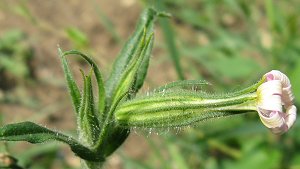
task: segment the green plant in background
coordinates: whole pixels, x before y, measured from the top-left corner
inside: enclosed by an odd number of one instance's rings
[[[176,36],[177,51],[180,55],[182,61],[196,66],[190,66],[185,69],[185,74],[192,74],[194,78],[206,79],[216,84],[220,84],[222,89],[228,87],[237,82],[251,83],[256,78],[258,74],[274,68],[284,70],[291,78],[294,85],[299,84],[299,80],[295,78],[299,60],[299,38],[294,38],[299,36],[299,14],[298,2],[294,0],[289,2],[283,1],[279,2],[271,0],[265,1],[251,1],[253,2],[228,0],[220,1],[202,1],[192,0],[188,2],[180,1],[167,0],[165,1],[155,1],[157,6],[164,6],[166,10],[174,15],[173,29],[177,31]],[[184,30],[189,30],[187,34]],[[295,91],[300,90],[295,87]],[[295,92],[296,96],[300,92]]]
[[[59,48],[59,53],[61,57],[62,63],[77,119],[77,125],[78,139],[66,135],[60,132],[54,131],[31,122],[25,122],[6,125],[0,128],[0,140],[5,141],[26,141],[32,143],[41,143],[51,140],[55,140],[68,144],[74,153],[82,159],[82,166],[89,169],[101,168],[107,157],[111,155],[126,139],[132,127],[151,128],[165,128],[178,127],[195,124],[204,120],[211,119],[249,112],[257,110],[263,123],[275,133],[282,133],[287,131],[291,127],[295,120],[295,115],[296,109],[293,103],[293,98],[290,83],[287,77],[279,71],[273,71],[268,73],[257,83],[245,89],[228,94],[212,94],[202,91],[196,90],[193,88],[207,84],[202,81],[180,81],[169,84],[158,89],[149,95],[144,97],[136,97],[136,94],[142,86],[146,75],[150,59],[150,55],[153,43],[153,25],[154,21],[157,16],[166,16],[166,14],[157,12],[151,8],[145,10],[141,17],[135,32],[124,47],[114,64],[112,72],[108,79],[104,84],[99,68],[91,58],[77,51],[70,51],[62,52]],[[73,78],[66,59],[67,55],[79,55],[91,65],[91,70],[86,74],[82,71],[84,85],[81,93]],[[169,145],[168,149],[173,154],[173,158],[180,162],[182,168],[187,168],[183,158],[178,154],[179,150],[173,145]],[[92,86],[92,75],[94,75],[97,82],[96,96],[99,99],[95,101],[94,90]],[[210,144],[229,152],[229,149],[215,141],[210,141]],[[239,156],[237,152],[231,151],[233,156]]]
[[[25,38],[26,38],[25,34],[18,30],[13,30],[3,34],[3,35],[0,39],[0,74],[2,78],[0,80],[0,88],[5,89],[9,89],[13,87],[17,83],[25,81],[25,79],[33,77],[33,69],[32,65],[33,53],[32,49],[26,44]]]
[[[87,50],[89,48],[89,44],[87,36],[81,31],[78,28],[74,27],[70,27],[65,30],[65,31],[67,35],[67,36],[73,44],[74,48],[75,48],[82,51],[83,50]]]

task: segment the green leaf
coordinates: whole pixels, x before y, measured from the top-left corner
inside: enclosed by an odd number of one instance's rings
[[[47,142],[48,141],[59,141],[68,144],[73,152],[78,156],[83,159],[93,161],[103,161],[104,159],[98,154],[97,154],[93,151],[87,147],[83,145],[76,140],[70,136],[67,136],[59,132],[53,131],[44,127],[43,127],[31,122],[24,122],[20,123],[10,124],[4,126],[0,128],[0,141],[26,141],[34,144]]]
[[[113,153],[117,148],[119,148],[126,139],[130,133],[130,130],[122,127],[116,126],[114,126],[114,127],[110,129],[110,132],[108,136],[105,141],[106,141],[105,146],[105,151],[103,152],[103,156],[106,157],[107,157]]]
[[[101,75],[100,70],[97,65],[91,58],[84,54],[78,51],[72,50],[69,51],[65,51],[67,52],[62,53],[62,58],[64,58],[64,56],[73,55],[78,55],[82,57],[84,59],[90,64],[93,69],[94,75],[95,75],[98,87],[98,104],[97,102],[99,114],[103,113],[105,108],[105,92],[104,83]],[[70,71],[66,73],[66,71],[65,70],[65,74],[71,74]],[[75,83],[74,81],[74,85],[76,85]],[[73,82],[71,85],[73,86]],[[69,82],[68,83],[69,85]],[[78,87],[77,88],[78,90]],[[79,93],[79,90],[78,91]],[[80,104],[80,101],[79,102]]]
[[[152,34],[153,30],[153,23],[157,14],[157,13],[154,9],[150,8],[147,8],[143,13],[140,18],[137,26],[135,31],[128,41],[126,43],[119,55],[114,63],[112,71],[110,76],[106,83],[106,85],[107,97],[110,99],[116,88],[116,85],[119,84],[120,77],[128,65],[133,59],[133,58],[136,54],[137,53],[139,44],[144,35],[144,30],[146,30],[146,35],[148,35]],[[144,67],[147,67],[145,62]]]
[[[105,155],[109,155],[122,144],[129,134],[129,130],[116,127],[114,121],[113,116],[116,108],[120,102],[127,94],[131,92],[135,93],[142,86],[147,70],[149,62],[150,52],[152,47],[153,41],[153,25],[154,19],[159,13],[152,9],[146,9],[142,15],[140,19],[139,23],[134,34],[127,43],[121,52],[114,65],[111,75],[106,84],[107,98],[107,103],[106,105],[109,109],[103,118],[105,119],[99,138],[99,142],[97,143],[96,148],[98,151],[102,151]],[[118,136],[117,140],[114,138]],[[133,89],[136,91],[131,91]]]
[[[65,55],[60,48],[58,48],[58,52],[61,58],[63,66],[63,68],[65,76],[68,86],[69,92],[71,96],[73,105],[76,112],[77,113],[79,112],[80,102],[81,97],[79,89],[73,77],[67,62],[66,58],[63,56]]]
[[[144,39],[140,42],[139,47],[139,51],[135,57],[122,74],[120,78],[119,84],[117,84],[115,92],[114,91],[112,98],[112,102],[109,111],[105,117],[105,121],[102,127],[102,130],[99,137],[99,141],[97,145],[97,150],[104,150],[105,154],[111,154],[114,150],[120,146],[123,141],[127,138],[128,134],[128,129],[116,128],[114,123],[110,122],[113,121],[113,115],[115,111],[116,108],[120,102],[129,92],[129,91],[132,87],[134,80],[135,80],[138,69],[141,64],[143,57],[143,55],[152,40],[153,36],[151,34],[147,42],[145,39],[146,34],[144,34]],[[118,136],[118,141],[114,141],[116,140],[114,136]],[[111,144],[113,143],[119,143],[117,144]]]
[[[121,75],[120,78],[120,80],[118,84],[116,84],[116,88],[114,93],[112,95],[112,108],[114,105],[118,105],[116,103],[120,101],[125,95],[129,93],[129,91],[133,86],[134,88],[134,83],[138,74],[139,69],[144,59],[145,54],[150,45],[153,38],[153,35],[149,35],[151,36],[146,40],[146,34],[145,32],[144,37],[139,44],[139,48],[131,63],[129,63],[129,64]]]
[[[145,31],[142,39],[138,46],[139,46],[137,51],[133,59],[128,65],[122,74],[121,74],[119,83],[116,86],[115,92],[113,93],[112,98],[112,105],[113,105],[121,99],[127,94],[128,94],[130,89],[135,86],[134,82],[136,82],[140,67],[142,65],[145,55],[152,43],[153,39],[153,34],[151,35],[147,38],[146,35],[146,31]]]
[[[136,80],[134,85],[133,86],[133,90],[134,94],[138,92],[139,89],[143,86],[145,78],[146,77],[149,65],[151,53],[153,46],[153,38],[152,38],[149,43],[150,44],[146,46],[145,51],[142,55],[143,55],[144,59],[143,59],[139,69],[136,76]]]
[[[95,111],[93,93],[91,77],[91,73],[87,76],[84,75],[83,70],[82,73],[84,80],[84,87],[83,96],[80,107],[79,114],[78,118],[79,117],[78,121],[79,125],[78,125],[80,133],[78,134],[82,135],[80,137],[90,145],[95,145],[93,144],[97,142],[98,137],[97,133],[101,132],[100,131],[100,127],[99,123],[98,118]]]
[[[178,81],[172,82],[163,86],[162,86],[155,90],[155,92],[162,92],[170,89],[179,88],[190,88],[195,89],[199,87],[200,88],[205,85],[209,85],[209,83],[203,80],[182,80]]]

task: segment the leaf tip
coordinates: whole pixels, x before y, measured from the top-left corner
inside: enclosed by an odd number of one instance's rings
[[[62,58],[63,54],[62,50],[59,44],[57,44],[58,55],[59,54]]]
[[[167,12],[161,11],[163,12],[158,12],[157,15],[158,17],[167,18],[171,18],[172,16],[173,15]]]

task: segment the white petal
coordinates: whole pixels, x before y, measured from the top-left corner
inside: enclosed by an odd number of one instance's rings
[[[282,127],[285,123],[284,114],[282,112],[266,110],[262,109],[260,109],[258,110],[260,118],[262,122],[266,127],[271,128],[278,128]]]
[[[283,98],[282,100],[285,107],[289,107],[289,106],[293,105],[294,96],[293,95],[291,88],[291,84],[289,79],[286,75],[281,72],[277,70],[273,70],[265,74],[265,76],[268,82],[269,81],[277,80],[281,81],[282,85],[283,94]]]
[[[291,86],[290,86],[286,88],[283,88],[282,95],[282,101],[285,106],[285,108],[289,107],[294,104],[294,98],[291,88]]]
[[[286,111],[286,116],[285,120],[288,127],[288,128],[292,128],[291,127],[294,123],[296,119],[297,114],[297,110],[296,106],[292,105],[293,106],[288,107]]]
[[[276,111],[278,111],[282,112],[282,104],[281,100],[282,88],[281,82],[278,80],[273,80],[264,83],[257,89],[258,99],[258,107],[261,109]]]

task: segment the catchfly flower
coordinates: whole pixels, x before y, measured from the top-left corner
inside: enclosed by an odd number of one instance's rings
[[[192,86],[199,85],[199,81],[185,81],[170,83],[158,89],[145,97],[137,98],[125,103],[118,107],[116,118],[117,122],[120,126],[150,128],[159,128],[178,127],[197,124],[197,123],[211,119],[251,112],[258,112],[262,123],[274,133],[279,134],[287,132],[292,126],[296,119],[296,109],[290,81],[286,75],[276,70],[272,70],[264,75],[262,79],[255,84],[245,89],[227,94],[211,94],[208,92],[202,91],[188,90],[188,86]],[[202,85],[207,84],[202,82]]]
[[[296,115],[297,109],[293,103],[294,98],[290,81],[286,75],[281,72],[277,70],[272,70],[264,75],[266,81],[258,87],[257,92],[257,110],[261,120],[264,125],[268,128],[274,133],[279,134],[286,132],[291,128],[294,123],[296,119]]]

